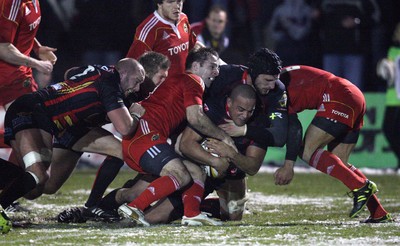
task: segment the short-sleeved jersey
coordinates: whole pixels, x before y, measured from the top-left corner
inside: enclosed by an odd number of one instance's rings
[[[346,79],[338,77],[331,73],[317,68],[306,66],[298,65],[283,68],[280,79],[287,86],[288,100],[288,110],[289,114],[297,113],[309,109],[313,109],[317,110],[317,117],[323,117],[344,123],[353,129],[360,129],[363,123],[362,119],[366,109],[365,99],[362,93],[356,86]]]
[[[76,126],[94,127],[103,125],[109,123],[107,116],[107,112],[124,107],[123,94],[120,85],[120,78],[118,72],[112,67],[106,66],[88,65],[90,66],[81,67],[75,70],[73,75],[66,81],[51,85],[34,93],[41,101],[48,115],[57,128],[54,130],[59,132],[69,127]]]
[[[175,25],[165,20],[155,11],[142,22],[136,29],[134,40],[128,52],[127,57],[137,59],[147,51],[154,51],[165,55],[170,59],[171,63],[169,74],[175,74],[184,73],[185,69],[185,64],[188,53],[194,46],[196,42],[196,36],[191,30],[187,16],[182,13],[179,18],[179,19]]]
[[[0,0],[0,43],[11,43],[23,54],[29,56],[33,48],[34,41],[41,19],[41,14],[39,2],[38,0]],[[22,91],[21,95],[37,89],[37,85],[35,84],[35,88],[31,88],[30,84],[24,84],[21,82],[29,78],[31,79],[30,83],[34,83],[32,79],[32,69],[28,67],[13,65],[0,60],[0,91],[6,88],[2,87],[11,86],[21,81],[18,85]],[[29,85],[28,91],[24,91],[26,90]],[[15,98],[11,98],[13,101]]]
[[[142,117],[142,119],[150,123],[157,128],[157,129],[163,136],[168,137],[186,118],[186,108],[193,105],[202,105],[202,98],[205,86],[203,80],[198,76],[190,73],[186,73],[168,77],[151,95],[140,103],[146,109],[146,113]]]

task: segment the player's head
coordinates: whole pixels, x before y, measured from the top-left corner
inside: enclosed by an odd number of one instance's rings
[[[164,55],[160,53],[152,51],[149,51],[140,56],[138,60],[139,62],[143,67],[146,73],[146,77],[151,80],[153,81],[153,83],[157,86],[163,82],[166,78],[168,75],[168,71],[170,67],[170,61],[167,56]]]
[[[209,87],[214,79],[219,73],[219,56],[217,52],[213,49],[209,48],[201,48],[197,49],[193,49],[190,51],[186,60],[186,70],[195,74],[201,77],[205,83],[206,87]]]
[[[238,126],[243,126],[250,119],[253,114],[255,108],[256,102],[256,93],[254,87],[250,85],[246,84],[239,84],[238,86],[234,87],[227,99],[227,105],[229,114],[234,123]]]
[[[185,0],[153,0],[155,4],[157,7],[157,13],[162,17],[168,21],[174,23],[178,20],[180,15],[182,12],[183,4]]]
[[[261,48],[249,57],[247,65],[249,69],[249,73],[253,84],[258,92],[263,95],[267,94],[270,90],[274,89],[276,80],[278,80],[280,72],[282,68],[282,62],[279,57],[276,53],[266,48]]]
[[[121,88],[123,91],[125,96],[127,96],[131,93],[134,92],[138,92],[140,89],[140,84],[142,84],[145,78],[145,71],[143,67],[137,60],[130,58],[126,58],[119,60],[115,67],[118,72],[120,76]]]
[[[208,13],[208,15],[205,20],[209,31],[213,37],[218,38],[222,35],[225,30],[226,25],[228,20],[227,12],[225,9],[218,5],[213,5],[210,9]]]

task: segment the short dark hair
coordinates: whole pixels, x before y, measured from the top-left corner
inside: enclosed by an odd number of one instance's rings
[[[239,96],[241,96],[248,99],[256,99],[256,91],[254,87],[252,85],[248,84],[237,84],[232,90],[229,95],[229,99],[230,98],[233,100],[237,98]]]
[[[152,51],[148,51],[141,55],[138,60],[140,64],[142,64],[146,73],[146,77],[151,78],[161,69],[166,70],[170,68],[170,61],[167,56],[164,55],[160,53]]]
[[[163,0],[153,0],[153,2],[156,8],[158,7],[158,4],[162,4]]]
[[[190,69],[194,61],[195,62],[199,62],[201,66],[202,65],[203,65],[205,61],[209,59],[209,57],[213,56],[219,57],[218,53],[213,49],[212,48],[204,47],[205,48],[192,49],[189,53],[186,60],[186,64],[185,69]]]
[[[266,48],[261,48],[249,57],[247,65],[249,69],[249,73],[253,81],[261,74],[273,75],[277,75],[280,74],[282,67],[282,62],[278,55],[274,52],[273,51]]]

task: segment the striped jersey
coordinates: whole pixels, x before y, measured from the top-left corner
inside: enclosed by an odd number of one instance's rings
[[[188,53],[194,46],[196,42],[196,36],[192,31],[187,16],[182,12],[179,19],[175,25],[165,20],[156,11],[150,15],[137,27],[134,40],[128,52],[127,57],[137,59],[147,51],[154,51],[165,55],[171,60],[171,66],[169,70],[169,74],[173,74],[184,73],[185,69],[185,63]]]
[[[80,67],[69,74],[69,79],[59,83],[52,85],[33,93],[39,97],[47,112],[53,122],[57,126],[57,130],[61,131],[71,126],[80,126],[91,127],[100,126],[109,123],[107,116],[107,112],[124,107],[123,98],[123,93],[120,87],[120,78],[118,72],[112,67],[106,66],[88,65],[90,66]]]

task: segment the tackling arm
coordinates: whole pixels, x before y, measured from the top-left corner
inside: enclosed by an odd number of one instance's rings
[[[192,105],[186,108],[186,114],[188,122],[197,130],[201,133],[205,135],[222,141],[233,147],[236,151],[237,149],[231,137],[221,129],[214,125],[210,119],[204,114],[203,109],[201,105]]]

